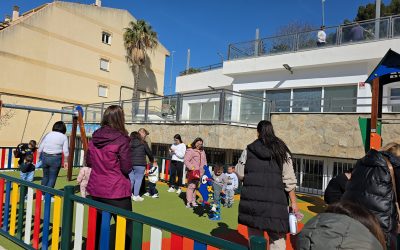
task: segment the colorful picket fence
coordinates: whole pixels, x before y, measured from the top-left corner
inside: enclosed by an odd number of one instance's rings
[[[153,250],[169,249],[180,250],[187,249],[202,250],[227,249],[237,250],[252,249],[266,249],[266,242],[264,238],[255,237],[250,240],[250,248],[218,238],[207,235],[128,211],[75,195],[75,186],[66,186],[63,191],[49,188],[2,174],[0,174],[0,234],[17,244],[26,249],[69,249],[110,249],[110,243],[113,249],[119,250],[129,246],[134,250],[155,249]],[[143,242],[143,226],[150,227],[150,242]],[[166,234],[171,235],[168,241],[166,241]],[[115,226],[115,230],[110,230],[111,226]],[[190,245],[188,249],[188,241]]]
[[[18,166],[18,161],[19,159],[14,157],[13,151],[15,150],[15,147],[0,147],[0,170],[3,169],[8,169],[17,168]],[[38,162],[37,161],[37,152],[35,152],[34,155],[34,163]]]

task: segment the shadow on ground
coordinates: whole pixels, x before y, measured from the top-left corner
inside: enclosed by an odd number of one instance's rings
[[[239,244],[246,246],[248,246],[248,240],[241,234],[236,230],[231,229],[226,223],[220,222],[219,222],[217,228],[214,229],[209,233],[213,236],[222,239]]]
[[[327,206],[323,199],[321,197],[313,196],[304,196],[306,195],[298,197],[303,201],[312,204],[312,206],[309,206],[307,207],[309,211],[316,213],[320,213],[324,212]]]

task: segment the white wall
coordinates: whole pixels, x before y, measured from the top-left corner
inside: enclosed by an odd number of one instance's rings
[[[230,76],[249,73],[253,74],[257,72],[265,72],[277,70],[284,72],[283,64],[289,64],[296,72],[296,69],[303,68],[319,67],[322,65],[335,65],[370,61],[374,59],[381,59],[390,48],[398,52],[400,51],[400,43],[399,39],[393,39],[374,42],[344,45],[339,47],[324,48],[320,49],[283,54],[233,60],[224,62],[223,74]]]
[[[203,90],[210,90],[209,86],[216,88],[231,88],[231,84],[233,80],[233,78],[226,76],[222,74],[222,68],[218,69],[182,76],[178,76],[176,79],[176,92],[180,93],[187,92]]]

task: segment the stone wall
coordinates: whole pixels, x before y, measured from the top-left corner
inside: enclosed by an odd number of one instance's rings
[[[293,153],[298,154],[342,158],[351,158],[355,159],[363,156],[364,152],[358,121],[358,117],[369,117],[369,114],[272,114],[272,121],[276,134],[288,144]],[[211,147],[227,149],[243,149],[256,138],[256,128],[251,128],[227,125],[223,125],[171,124],[134,124],[128,126],[129,131],[137,130],[143,126],[149,130],[151,141],[158,143],[172,143],[173,137],[176,133],[180,133],[185,143],[190,143],[194,138],[199,136],[203,138],[206,147]],[[383,143],[394,141],[400,142],[400,125],[394,125],[383,124]],[[391,114],[389,115],[384,115],[384,118],[400,118],[400,114]]]

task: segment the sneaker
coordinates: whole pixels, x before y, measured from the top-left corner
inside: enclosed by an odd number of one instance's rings
[[[169,192],[175,192],[175,189],[172,187],[171,187],[166,191]]]
[[[179,188],[176,192],[178,195],[181,194],[182,190]]]
[[[197,202],[193,201],[195,202],[192,202],[192,206],[194,207],[198,207],[198,206]]]
[[[192,207],[190,203],[187,203],[186,208],[187,208],[191,209]]]
[[[216,212],[217,210],[216,206],[213,205],[211,209],[212,212]]]
[[[147,192],[143,195],[149,197],[151,195],[149,194],[151,193]]]
[[[132,196],[132,200],[136,202],[141,202],[145,199],[139,196]]]
[[[216,221],[220,221],[221,219],[222,218],[218,215],[214,215],[208,219],[211,219],[209,220]]]
[[[150,197],[155,198],[159,198],[158,192],[157,194],[155,194],[152,196]]]

